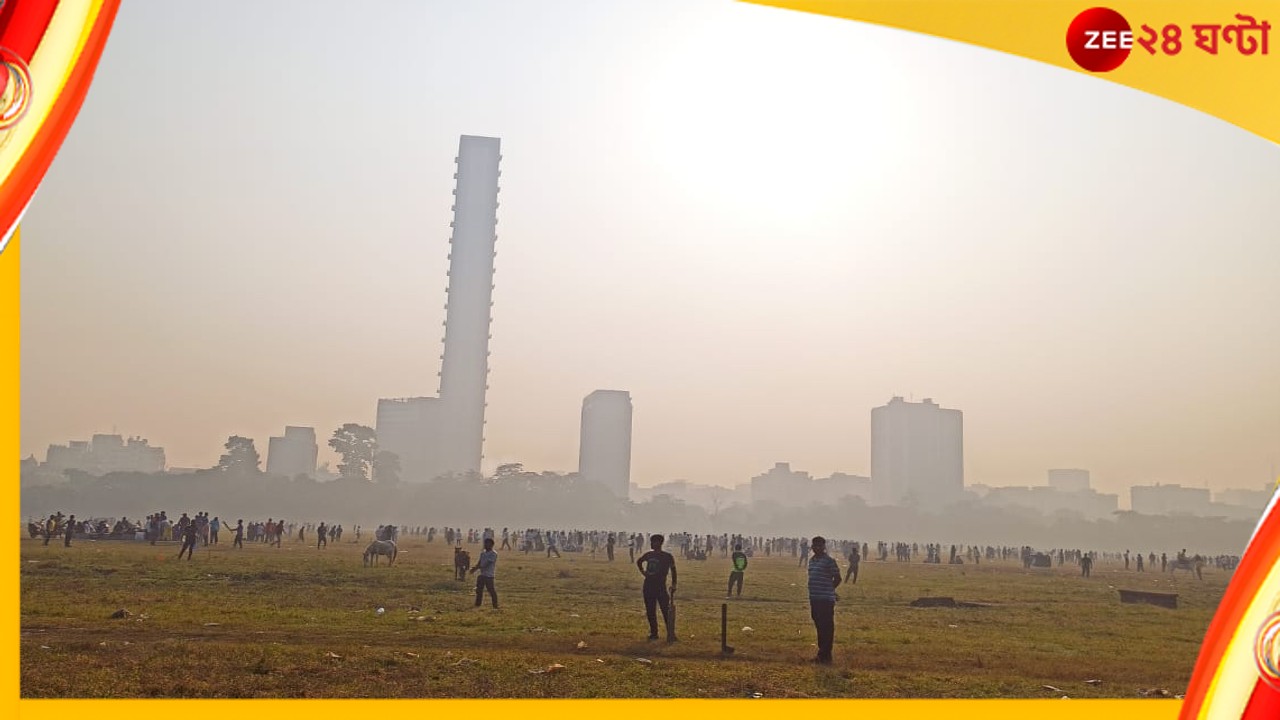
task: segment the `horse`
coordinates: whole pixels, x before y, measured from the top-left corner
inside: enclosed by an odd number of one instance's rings
[[[375,540],[368,545],[363,555],[364,566],[377,565],[377,559],[379,555],[387,556],[389,561],[389,565],[393,563],[397,554],[397,545],[392,541]]]
[[[1169,563],[1169,571],[1171,575],[1177,570],[1184,570],[1194,573],[1198,579],[1203,579],[1202,574],[1202,570],[1205,564],[1204,560],[1199,554],[1191,558],[1176,558]]]

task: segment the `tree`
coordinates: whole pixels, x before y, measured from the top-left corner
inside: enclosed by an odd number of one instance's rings
[[[342,462],[337,466],[341,479],[368,482],[376,451],[376,434],[372,428],[354,423],[347,423],[335,431],[328,443],[342,458]]]
[[[393,485],[399,483],[401,469],[399,457],[396,453],[384,450],[377,450],[374,455],[373,464],[373,481],[380,484]]]
[[[239,475],[255,474],[259,472],[260,457],[254,445],[253,439],[240,436],[230,436],[224,446],[227,452],[221,456],[216,469],[223,472]]]

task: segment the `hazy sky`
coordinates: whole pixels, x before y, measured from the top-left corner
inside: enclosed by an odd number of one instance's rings
[[[1192,109],[1080,74],[922,35],[718,0],[385,2],[379,3],[131,0],[122,7],[85,106],[26,218],[23,235],[22,452],[43,459],[47,445],[114,429],[165,446],[170,466],[211,466],[230,433],[255,437],[261,453],[286,424],[313,425],[325,439],[341,422],[373,423],[378,398],[436,393],[454,165],[459,134],[501,136],[504,151],[485,463],[520,461],[533,469],[575,470],[581,400],[595,388],[631,390],[634,404],[633,481],[646,485],[676,478],[735,485],[783,460],[814,473],[868,473],[870,409],[899,394],[963,409],[967,483],[1043,484],[1047,467],[1086,467],[1104,491],[1152,481],[1258,488],[1280,459],[1280,149]]]

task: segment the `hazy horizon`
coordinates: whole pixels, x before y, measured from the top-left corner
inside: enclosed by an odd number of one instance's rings
[[[665,0],[647,3],[385,2],[369,13],[343,13],[337,3],[124,3],[84,107],[23,222],[21,454],[114,429],[164,446],[170,467],[213,466],[229,434],[253,437],[266,465],[267,439],[290,425],[315,426],[324,462],[331,430],[348,421],[372,426],[378,398],[436,394],[455,156],[460,134],[501,137],[503,153],[485,454],[487,470],[509,461],[537,470],[575,470],[582,398],[597,388],[629,390],[634,405],[632,481],[644,487],[675,479],[733,487],[783,461],[815,475],[869,474],[870,410],[898,394],[964,411],[965,484],[1043,485],[1047,468],[1084,467],[1104,493],[1154,481],[1220,489],[1261,487],[1280,469],[1280,229],[1268,214],[1280,190],[1280,155],[1274,145],[1195,110],[1077,73],[913,33],[718,0]]]

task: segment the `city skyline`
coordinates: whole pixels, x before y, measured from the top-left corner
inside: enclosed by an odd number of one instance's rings
[[[293,14],[267,7],[255,27],[238,27],[231,13],[126,4],[83,110],[23,227],[22,456],[114,426],[155,439],[175,466],[212,466],[229,434],[266,440],[286,425],[315,426],[321,438],[346,421],[374,426],[372,399],[422,393],[422,369],[437,359],[443,311],[452,141],[466,131],[505,139],[502,247],[484,469],[506,462],[565,471],[575,466],[581,397],[597,387],[626,387],[637,400],[632,478],[644,486],[680,477],[732,485],[784,459],[818,474],[870,472],[869,409],[895,394],[965,409],[965,479],[992,485],[1020,485],[1054,467],[1087,467],[1100,491],[1154,481],[1227,488],[1267,483],[1280,463],[1280,342],[1276,330],[1280,244],[1265,210],[1280,184],[1274,147],[1221,122],[1150,96],[988,51],[880,28],[725,3],[669,2],[653,13],[632,8],[481,3],[440,13],[438,5],[388,4],[374,17],[356,17],[379,60],[409,71],[365,78],[318,42],[279,47],[272,39]],[[339,85],[352,95],[341,118],[315,112]],[[214,78],[199,93],[169,92],[193,75]],[[314,8],[317,38],[342,15]],[[228,41],[242,50],[213,64]]]

